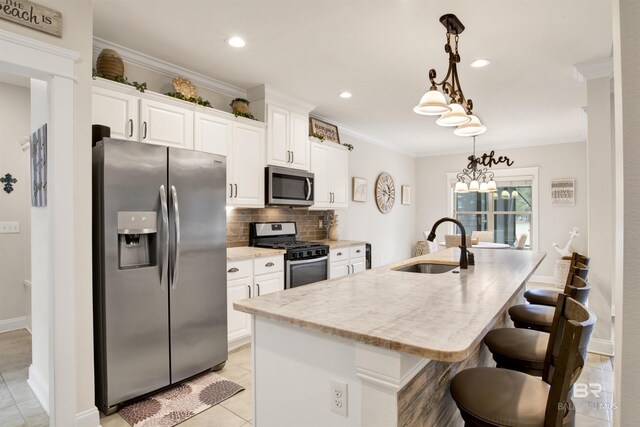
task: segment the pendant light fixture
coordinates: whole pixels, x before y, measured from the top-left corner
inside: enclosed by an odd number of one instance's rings
[[[446,39],[445,52],[449,54],[449,67],[445,78],[440,82],[436,82],[436,69],[430,69],[428,76],[431,84],[430,88],[422,97],[418,105],[414,107],[413,111],[418,114],[425,115],[441,115],[436,121],[439,126],[452,127],[457,126],[453,134],[460,136],[475,136],[484,133],[486,129],[477,117],[472,114],[473,104],[472,100],[465,97],[460,84],[456,65],[460,62],[460,56],[458,52],[459,34],[464,31],[465,27],[455,15],[451,14],[441,16],[440,21],[446,28]],[[451,100],[447,103],[445,95]],[[442,92],[437,88],[442,87]],[[451,36],[454,35],[452,43]]]
[[[476,138],[474,135],[473,140],[473,152],[472,156],[468,157],[469,163],[467,168],[465,168],[456,176],[458,181],[454,188],[454,193],[481,192],[479,193],[497,192],[497,186],[494,180],[494,173],[487,168],[478,168],[478,163],[475,154],[475,148]]]

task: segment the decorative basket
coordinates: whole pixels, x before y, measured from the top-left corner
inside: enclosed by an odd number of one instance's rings
[[[107,77],[114,78],[120,76],[124,76],[124,63],[118,52],[112,49],[103,49],[98,56],[96,63],[96,70],[98,73]]]

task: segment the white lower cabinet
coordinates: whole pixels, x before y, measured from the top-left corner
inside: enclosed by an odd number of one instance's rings
[[[365,252],[365,245],[355,245],[350,247],[335,248],[330,250],[329,259],[329,278],[332,279],[346,276],[358,273],[366,269]]]
[[[238,261],[231,261],[227,263],[227,302],[228,340],[231,348],[245,343],[247,338],[251,336],[251,315],[237,311],[233,307],[233,302],[240,300],[260,296],[279,291],[284,290],[284,255],[278,255],[270,257],[261,257],[253,259]]]

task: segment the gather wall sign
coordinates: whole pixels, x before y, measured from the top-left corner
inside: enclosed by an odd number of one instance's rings
[[[469,169],[473,169],[474,165],[479,166],[491,167],[499,164],[504,163],[509,167],[513,165],[514,161],[510,160],[507,156],[500,156],[495,159],[495,153],[493,149],[490,153],[483,153],[481,157],[476,157],[473,155],[468,157],[469,162],[467,168]]]
[[[62,14],[60,12],[27,0],[0,0],[0,18],[47,33],[60,37],[62,36]]]

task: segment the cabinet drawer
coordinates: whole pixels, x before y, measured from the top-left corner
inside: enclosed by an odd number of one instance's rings
[[[344,248],[339,248],[331,249],[330,252],[330,261],[331,263],[343,261],[343,260],[347,261],[349,258],[349,254],[350,248],[348,247],[342,247]]]
[[[236,279],[248,277],[252,275],[252,260],[245,260],[239,261],[227,262],[227,280],[231,280]]]
[[[349,248],[350,258],[357,258],[364,257],[365,255],[365,245],[359,245],[355,246],[352,246]]]
[[[259,257],[253,260],[253,265],[254,275],[258,276],[257,275],[273,273],[283,271],[284,267],[284,255],[280,255],[276,256],[264,257]]]

